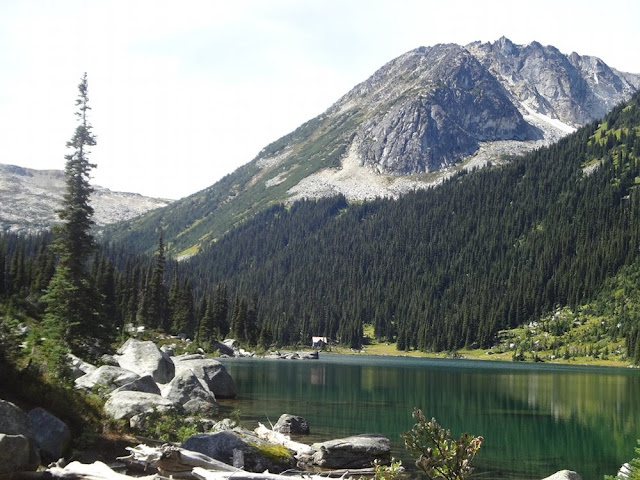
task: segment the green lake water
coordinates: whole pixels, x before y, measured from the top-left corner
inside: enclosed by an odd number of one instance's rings
[[[484,442],[474,462],[478,478],[541,479],[561,469],[575,470],[586,480],[603,479],[605,474],[615,475],[620,465],[635,456],[636,439],[640,438],[640,371],[633,369],[598,368],[438,359],[419,359],[404,357],[351,356],[320,353],[320,360],[222,359],[223,363],[236,382],[238,399],[221,403],[225,410],[240,409],[241,423],[248,428],[255,428],[258,422],[274,424],[282,413],[301,415],[309,421],[311,436],[295,439],[308,443],[363,433],[382,433],[391,440],[393,457],[402,459],[405,466],[412,465],[411,457],[403,447],[400,434],[413,426],[412,411],[415,406],[457,435],[464,431],[484,437]]]

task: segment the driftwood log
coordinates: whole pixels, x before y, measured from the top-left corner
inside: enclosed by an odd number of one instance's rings
[[[166,476],[171,476],[179,478],[193,478],[192,471],[195,467],[231,473],[241,472],[242,470],[197,452],[189,451],[173,445],[165,444],[160,447],[151,447],[144,445],[139,445],[135,447],[126,447],[130,454],[128,457],[119,457],[117,460],[124,462],[128,465],[137,467],[146,470],[150,467],[156,468],[161,475]]]

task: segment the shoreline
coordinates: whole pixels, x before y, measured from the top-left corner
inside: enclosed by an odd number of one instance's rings
[[[334,347],[330,350],[320,350],[324,354],[335,354],[371,356],[388,356],[422,358],[451,359],[459,359],[486,362],[495,362],[499,361],[513,363],[539,363],[553,365],[561,365],[581,367],[599,367],[636,369],[640,367],[619,359],[604,359],[588,357],[573,357],[567,360],[562,359],[546,360],[535,362],[530,360],[518,361],[513,361],[511,352],[486,354],[490,350],[482,349],[469,350],[465,349],[456,351],[454,355],[448,352],[441,352],[437,353],[412,350],[403,352],[396,350],[394,344],[387,345],[373,344],[365,346],[361,351],[340,347]],[[546,352],[537,352],[542,355]]]

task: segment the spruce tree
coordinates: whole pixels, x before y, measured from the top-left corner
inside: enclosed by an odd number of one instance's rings
[[[77,353],[85,353],[90,346],[105,339],[107,333],[102,322],[100,311],[101,299],[89,272],[87,264],[96,247],[95,241],[91,231],[93,224],[93,209],[90,204],[90,196],[93,190],[89,182],[90,172],[96,166],[88,161],[91,146],[96,146],[96,139],[92,132],[92,128],[88,120],[89,102],[86,72],[78,86],[79,94],[76,103],[79,124],[67,146],[72,152],[65,156],[66,162],[65,170],[66,188],[61,209],[57,211],[61,223],[54,227],[54,238],[53,249],[58,261],[55,271],[43,299],[47,305],[44,322],[45,332],[49,342],[53,371],[61,373],[64,363],[62,356],[66,347]]]

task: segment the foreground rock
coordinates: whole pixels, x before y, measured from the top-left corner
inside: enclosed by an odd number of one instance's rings
[[[583,480],[577,473],[570,470],[561,470],[555,473],[549,477],[544,478],[541,480]]]
[[[74,384],[81,389],[91,390],[99,386],[109,392],[130,383],[139,378],[139,375],[129,370],[118,367],[104,365],[76,379]]]
[[[381,435],[371,434],[363,434],[340,439],[331,440],[326,442],[313,444],[312,447],[316,451],[313,456],[313,463],[324,468],[363,468],[370,467],[375,460],[379,460],[385,463],[390,462],[390,443],[389,439]]]
[[[580,476],[575,471],[565,470],[561,470],[550,476],[542,480],[582,480]]]
[[[192,400],[198,399],[207,403],[216,404],[216,399],[214,395],[209,389],[205,382],[201,382],[191,370],[187,369],[183,369],[178,371],[176,375],[162,390],[162,396],[170,401],[183,405]]]
[[[175,374],[175,368],[174,363],[168,355],[160,350],[154,342],[150,341],[140,341],[132,338],[128,340],[118,349],[116,359],[121,367],[136,373],[140,376],[149,375],[158,383],[164,384],[170,382],[173,378]]]
[[[0,400],[0,474],[22,471],[28,471],[35,470],[40,463],[40,457],[36,445],[34,432],[28,416],[18,407],[12,403],[4,400]]]
[[[120,391],[112,395],[105,404],[104,409],[105,413],[116,420],[121,419],[130,419],[134,416],[155,409],[159,411],[167,411],[176,408],[180,408],[179,404],[174,402],[159,395],[141,392],[131,391]]]
[[[159,387],[150,375],[145,375],[145,376],[138,378],[135,380],[120,387],[113,391],[114,394],[121,391],[134,391],[148,393],[157,395],[161,395],[161,391]]]
[[[288,414],[282,414],[277,422],[273,427],[273,431],[285,434],[301,434],[306,435],[310,433],[309,425],[306,419],[302,417]]]
[[[296,459],[287,449],[280,445],[273,445],[261,439],[251,431],[240,428],[236,429],[207,434],[196,435],[188,439],[182,444],[182,448],[200,453],[230,465],[234,465],[234,454],[236,459],[239,455],[233,451],[240,452],[243,459],[243,469],[253,472],[262,472],[266,471],[278,473],[296,467]]]
[[[229,374],[224,366],[218,361],[214,359],[206,359],[200,355],[189,355],[173,357],[176,376],[185,371],[191,371],[197,378],[203,382],[216,398],[235,398],[237,394],[235,383],[233,379]]]
[[[30,410],[28,416],[35,432],[35,441],[40,450],[41,461],[46,464],[59,460],[71,445],[71,434],[68,426],[58,418],[40,407]]]

